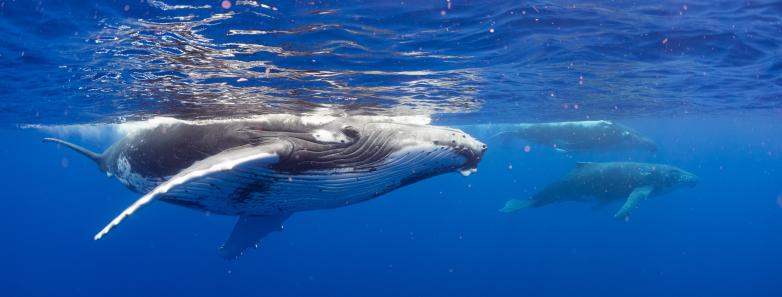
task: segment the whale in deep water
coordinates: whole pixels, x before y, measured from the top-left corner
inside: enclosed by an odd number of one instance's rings
[[[559,151],[565,152],[628,149],[648,150],[654,153],[657,149],[656,144],[650,139],[630,128],[614,122],[602,120],[595,121],[582,121],[516,124],[506,128],[500,135],[512,135],[518,138],[523,139],[552,147]]]
[[[638,207],[639,203],[649,197],[665,194],[675,189],[687,186],[695,186],[698,182],[698,176],[670,165],[628,162],[615,162],[601,163],[579,162],[573,170],[559,180],[549,185],[529,199],[525,200],[513,199],[507,201],[501,212],[513,212],[528,208],[542,207],[553,203],[569,201],[586,202],[596,202],[601,205],[617,200],[626,199],[623,205],[615,215],[615,219],[626,219],[634,209]]]
[[[224,258],[235,258],[267,234],[280,229],[283,221],[295,212],[344,206],[371,199],[398,188],[446,172],[460,171],[465,175],[475,171],[486,149],[486,145],[457,129],[396,121],[392,118],[364,116],[319,118],[288,115],[269,115],[248,120],[190,122],[182,121],[165,122],[131,134],[121,139],[99,154],[59,139],[48,138],[43,141],[60,143],[77,151],[96,162],[101,170],[115,177],[131,190],[145,194],[117,217],[95,236],[96,241],[142,206],[156,199],[194,209],[240,217],[231,235],[219,250]]]

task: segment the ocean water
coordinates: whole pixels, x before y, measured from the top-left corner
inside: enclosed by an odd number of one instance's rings
[[[755,296],[782,296],[782,58],[782,3],[770,1],[409,1],[48,1],[0,0],[0,180],[3,187],[0,202],[0,296]],[[117,127],[165,116],[188,120],[241,118],[271,113],[342,116],[353,115],[411,116],[462,129],[490,146],[476,173],[466,178],[455,172],[432,177],[354,206],[297,213],[285,223],[285,230],[270,235],[238,260],[222,260],[216,251],[236,220],[154,201],[103,240],[93,241],[93,234],[140,196],[100,171],[91,161],[63,147],[40,143],[43,137],[60,137],[100,152],[117,140]],[[596,209],[585,203],[564,203],[507,214],[497,212],[509,198],[524,199],[561,177],[579,162],[631,161],[670,164],[699,175],[699,184],[644,201],[627,222],[612,219],[621,202]],[[629,126],[658,143],[656,152],[628,150],[560,151],[528,140],[495,138],[498,124],[608,119]]]

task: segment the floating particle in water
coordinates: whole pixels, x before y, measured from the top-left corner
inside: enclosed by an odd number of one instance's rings
[[[668,38],[664,38],[664,39],[660,42],[664,45],[668,43]]]
[[[63,168],[68,168],[69,166],[69,159],[65,157],[62,158],[60,163]]]
[[[451,267],[448,271],[449,273],[453,273],[454,269],[452,268]]]
[[[578,108],[579,110],[579,105],[578,104],[574,104],[573,107],[573,108],[577,110]]]
[[[529,145],[525,145],[523,149],[525,153],[527,153],[531,152],[531,146]]]
[[[445,10],[441,10],[440,13],[441,16],[445,16],[446,15],[446,11]]]
[[[579,85],[583,85],[584,81],[584,80],[583,76],[579,76]]]
[[[226,0],[224,0],[223,2],[222,0],[221,7],[224,9],[230,9],[232,7],[232,3],[230,1]]]
[[[130,5],[126,4],[123,8],[124,11],[126,12],[130,10]]]
[[[685,3],[682,7],[684,11],[685,9],[685,11],[688,10],[688,7]]]
[[[776,201],[778,206],[781,208],[782,208],[782,193],[780,194],[779,194]]]
[[[490,28],[489,31],[490,33],[494,33],[495,32],[494,28]]]
[[[512,171],[513,167],[512,163],[509,163],[508,166],[508,170],[511,171]]]
[[[237,82],[245,82],[248,80],[245,78],[241,78],[237,79]]]

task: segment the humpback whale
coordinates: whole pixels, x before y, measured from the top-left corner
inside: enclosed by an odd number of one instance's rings
[[[66,146],[94,161],[102,171],[116,178],[131,190],[145,194],[123,211],[94,237],[99,240],[123,220],[151,201],[158,200],[193,209],[240,217],[231,234],[218,251],[225,258],[237,258],[247,247],[256,245],[265,235],[281,229],[281,225],[293,212],[340,207],[371,199],[398,188],[442,173],[458,171],[465,175],[475,171],[486,149],[486,145],[457,129],[396,121],[392,118],[364,116],[320,118],[285,115],[268,115],[257,118],[244,120],[194,122],[178,121],[162,123],[125,136],[100,154],[60,139],[48,138],[43,140]]]
[[[540,207],[554,203],[567,201],[588,202],[592,201],[602,205],[617,200],[625,199],[623,206],[616,212],[614,219],[626,219],[634,209],[638,207],[639,203],[649,197],[661,195],[685,186],[693,186],[697,184],[698,176],[670,165],[628,162],[615,162],[601,163],[579,162],[573,170],[559,180],[549,185],[526,200],[510,199],[499,212],[513,212],[528,208]]]
[[[597,121],[583,121],[519,124],[513,125],[499,135],[513,135],[519,138],[554,147],[557,150],[562,152],[600,150],[623,149],[633,149],[646,150],[654,152],[657,148],[653,141],[630,128],[610,121],[599,120]]]

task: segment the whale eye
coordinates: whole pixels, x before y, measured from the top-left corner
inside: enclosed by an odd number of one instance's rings
[[[354,139],[358,139],[360,136],[360,134],[358,130],[351,126],[347,126],[343,128],[342,129],[343,134],[349,138]]]

